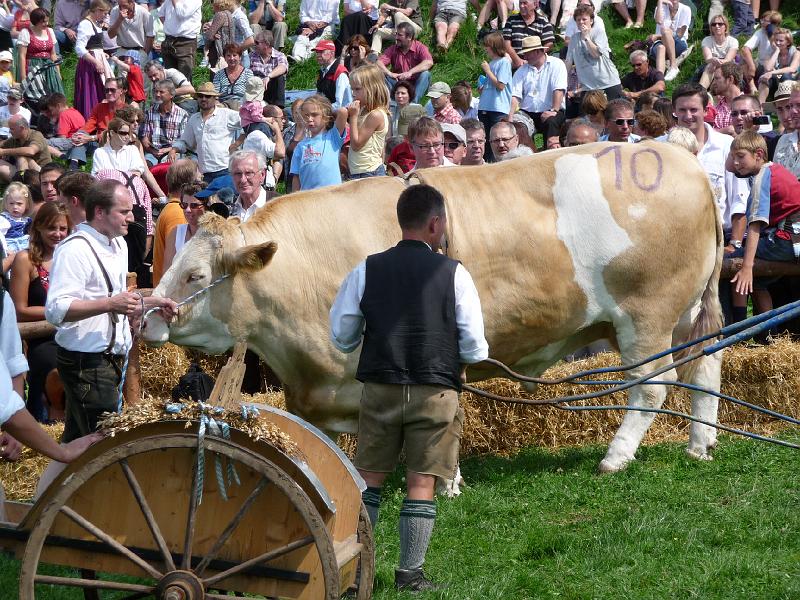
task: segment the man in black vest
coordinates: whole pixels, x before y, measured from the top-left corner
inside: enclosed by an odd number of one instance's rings
[[[317,91],[324,96],[332,103],[334,111],[342,107],[346,108],[352,100],[352,94],[347,70],[335,55],[335,46],[332,40],[320,40],[315,49],[317,61],[320,67],[317,83]]]
[[[437,587],[424,576],[422,569],[436,514],[434,490],[436,476],[452,479],[456,471],[463,416],[458,399],[467,364],[479,362],[488,356],[479,298],[471,277],[461,264],[439,253],[447,225],[444,197],[430,185],[409,186],[398,198],[397,213],[403,240],[395,247],[362,261],[344,280],[330,313],[332,342],[343,352],[353,352],[363,342],[356,378],[364,383],[359,423],[358,451],[354,462],[368,486],[362,497],[373,525],[377,522],[382,482],[395,467],[401,450],[405,449],[407,468],[407,494],[400,513],[400,563],[395,575],[396,588],[419,592]]]

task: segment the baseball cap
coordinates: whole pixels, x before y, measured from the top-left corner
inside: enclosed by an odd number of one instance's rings
[[[461,142],[462,144],[466,145],[466,132],[464,128],[459,124],[441,123],[441,126],[444,133],[449,133],[455,137],[457,141]]]
[[[8,92],[7,96],[8,98],[12,98],[16,100],[22,100],[23,96],[21,89],[17,87],[12,87]]]
[[[5,50],[0,52],[0,62],[4,61],[13,62],[13,58],[11,52],[7,50]]]
[[[211,181],[207,187],[202,190],[198,191],[195,195],[196,198],[205,198],[214,195],[220,195],[220,191],[224,194],[223,190],[234,190],[233,178],[229,175],[225,175],[216,178]]]
[[[426,95],[431,98],[438,98],[446,94],[450,94],[451,90],[450,86],[444,82],[434,82],[430,87]]]
[[[335,51],[335,45],[333,41],[324,39],[319,41],[314,50],[318,52],[323,51]]]
[[[418,118],[426,114],[425,108],[418,104],[409,104],[401,109],[398,119],[397,134],[404,136],[408,135],[408,127]]]

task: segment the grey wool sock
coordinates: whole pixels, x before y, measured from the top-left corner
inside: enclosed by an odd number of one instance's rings
[[[405,570],[416,570],[422,567],[432,534],[436,513],[436,505],[434,501],[418,500],[412,500],[405,498],[400,513],[399,527],[400,537],[400,551],[399,568]]]
[[[373,529],[378,521],[381,498],[381,488],[377,487],[368,487],[362,494],[362,501],[364,504],[368,514]]]

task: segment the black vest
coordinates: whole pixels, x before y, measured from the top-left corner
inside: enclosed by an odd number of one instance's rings
[[[363,382],[390,384],[421,384],[445,386],[457,390],[461,390],[458,338],[455,311],[455,272],[459,262],[434,252],[422,241],[403,240],[395,247],[366,259],[365,290],[360,304],[366,323],[362,348],[356,378]]]
[[[333,104],[336,100],[336,79],[343,73],[347,73],[347,69],[337,59],[324,71],[320,71],[317,81],[317,91],[328,99]]]

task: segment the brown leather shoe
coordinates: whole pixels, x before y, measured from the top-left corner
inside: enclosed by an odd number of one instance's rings
[[[414,592],[431,591],[441,589],[442,586],[435,584],[426,577],[422,569],[411,570],[395,569],[395,586],[397,590]]]

